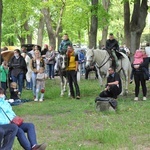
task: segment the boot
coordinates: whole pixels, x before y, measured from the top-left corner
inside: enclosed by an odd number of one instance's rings
[[[114,50],[112,50],[112,54],[115,60],[116,65],[116,69],[119,65],[118,62],[118,59]]]

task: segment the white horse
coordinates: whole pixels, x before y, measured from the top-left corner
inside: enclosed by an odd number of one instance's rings
[[[66,63],[67,59],[66,61],[66,55],[62,55],[58,54],[59,55],[55,58],[56,62],[55,67],[54,67],[57,72],[58,70],[59,77],[60,75],[61,85],[61,94],[60,95],[61,97],[64,96],[64,91],[65,93],[68,85],[68,96],[70,96],[70,90],[68,84],[67,76],[66,72],[65,68],[66,70]]]
[[[92,49],[88,49],[90,50],[87,50],[86,57],[87,61],[86,62],[86,67],[88,67],[92,64],[90,63],[96,63],[96,66],[98,73],[100,83],[101,87],[103,85],[102,80],[100,73],[101,72],[103,72],[108,75],[108,68],[111,66],[112,62],[112,61],[109,54],[106,50],[102,50],[96,49],[97,50]],[[121,57],[118,61],[119,65],[119,66],[116,71],[120,74],[121,78],[122,77],[124,76],[125,82],[125,86],[123,88],[122,94],[127,94],[128,90],[129,76],[130,78],[131,68],[131,64],[126,54],[120,52],[122,56]]]

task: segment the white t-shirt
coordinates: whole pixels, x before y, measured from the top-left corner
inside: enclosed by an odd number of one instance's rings
[[[36,60],[37,67],[36,68],[38,71],[40,68],[40,60],[38,60],[40,59]]]
[[[145,51],[148,57],[150,57],[150,46],[146,46],[148,47],[145,47]]]

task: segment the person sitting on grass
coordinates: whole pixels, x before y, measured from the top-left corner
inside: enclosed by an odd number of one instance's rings
[[[15,102],[15,100],[19,100],[20,98],[18,94],[18,92],[17,83],[15,82],[11,82],[10,85],[10,99],[13,99]]]
[[[38,74],[37,72],[36,83],[36,97],[34,101],[38,101],[39,93],[40,91],[41,93],[39,101],[42,102],[44,97],[45,87],[45,80],[47,77],[47,75],[44,70],[44,67],[40,67]]]
[[[45,150],[46,148],[46,144],[42,144],[38,145],[37,142],[35,128],[33,123],[28,123],[24,122],[19,126],[18,127],[17,138],[20,144],[23,148],[23,149],[28,150]],[[0,113],[0,125],[5,125],[10,123],[10,119],[11,121],[16,115],[12,109],[11,105],[5,100],[4,95],[4,91],[1,87],[0,89],[0,108],[1,106]],[[27,137],[26,135],[27,133]]]

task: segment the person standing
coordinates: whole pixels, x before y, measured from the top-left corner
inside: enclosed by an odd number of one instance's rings
[[[21,95],[23,86],[24,80],[27,70],[27,66],[25,60],[21,55],[21,53],[19,49],[15,49],[14,51],[14,55],[11,59],[9,63],[9,69],[12,80],[12,81],[17,83],[18,85],[18,94]]]
[[[119,46],[118,42],[114,37],[113,33],[110,33],[109,36],[109,38],[106,42],[106,49],[110,55],[111,55],[113,60],[112,65],[112,66],[116,67],[115,68],[119,66],[118,62],[118,58],[117,57],[116,52],[119,51]]]
[[[103,91],[98,95],[101,97],[110,97],[116,99],[117,99],[117,97],[122,91],[122,85],[120,77],[118,73],[116,72],[115,71],[114,67],[109,67],[108,71],[109,75],[108,74],[106,86],[104,91]]]
[[[67,51],[68,64],[66,69],[67,71],[67,76],[69,84],[70,91],[72,99],[73,98],[80,99],[80,90],[77,82],[77,78],[78,64],[78,55],[76,55],[72,46],[68,46]],[[74,84],[76,92],[76,94],[75,94],[73,86],[73,84]]]
[[[1,66],[0,67],[0,76],[1,86],[4,90],[5,95],[6,95],[7,85],[8,69],[8,63],[5,61],[3,61]]]
[[[69,46],[72,46],[72,42],[70,40],[68,36],[68,34],[64,34],[62,42],[60,43],[59,50],[58,50],[60,54],[66,54],[67,50],[68,45]]]
[[[45,62],[45,71],[47,74],[48,76],[49,74],[49,67],[46,63],[46,54],[48,50],[48,45],[46,44],[44,44],[44,47],[42,51],[41,50],[41,55]]]
[[[80,73],[81,75],[85,75],[85,57],[84,50],[82,48],[81,51],[79,51],[78,59],[79,61],[78,60],[80,68]]]
[[[150,44],[148,43],[147,42],[145,49],[145,53],[146,53],[150,63]],[[150,68],[148,68],[148,71],[150,75]]]
[[[49,71],[49,77],[50,79],[54,79],[54,72],[55,58],[55,49],[54,51],[53,46],[50,46],[48,51],[47,51],[46,55],[45,59],[46,57],[46,64],[48,65]]]
[[[93,63],[90,67],[85,69],[85,79],[88,79],[88,76],[90,71],[94,71],[95,73],[95,79],[98,79],[98,75],[97,70],[95,66],[95,63]]]
[[[45,90],[45,79],[47,78],[47,74],[45,74],[44,69],[43,67],[40,67],[38,74],[37,72],[36,83],[36,99],[33,101],[38,101],[39,100],[41,103],[43,101]],[[41,94],[40,95],[40,99],[37,98],[39,98],[39,91]]]
[[[141,64],[137,65],[135,65],[133,66],[135,70],[134,71],[134,75],[135,89],[135,96],[134,100],[137,101],[138,101],[139,97],[138,99],[140,85],[141,83],[143,95],[143,100],[147,100],[146,96],[147,94],[146,80],[144,76],[145,76],[145,70],[144,72],[143,68],[146,68],[148,71],[149,59],[150,58],[146,57],[144,59],[143,57],[143,62]]]
[[[45,63],[42,57],[41,56],[40,51],[39,50],[35,50],[34,54],[35,56],[36,57],[32,58],[31,64],[32,76],[31,74],[32,80],[32,84],[33,84],[32,88],[34,97],[34,101],[36,97],[36,78],[37,74],[39,71],[40,67],[46,68],[45,67]]]

